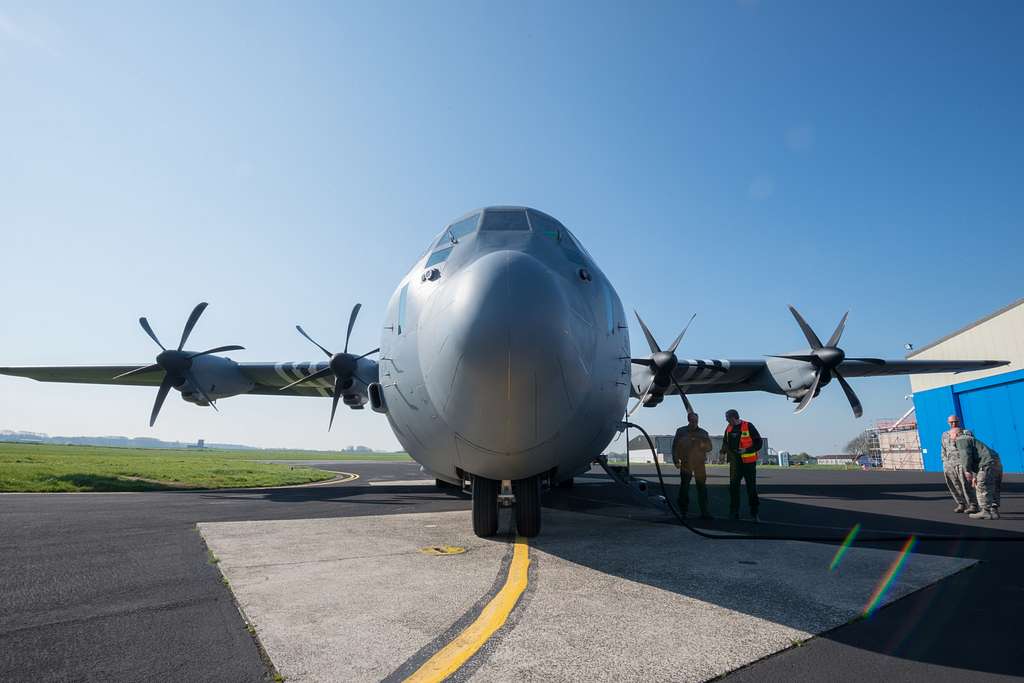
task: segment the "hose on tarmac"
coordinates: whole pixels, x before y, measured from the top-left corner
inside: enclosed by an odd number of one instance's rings
[[[653,441],[645,429],[636,423],[625,421],[623,425],[637,429],[642,433],[652,453],[662,494],[669,509],[682,526],[696,535],[711,540],[762,540],[843,543],[844,537],[829,536],[823,537],[771,534],[721,534],[704,531],[689,524],[684,516],[676,509],[667,493],[666,487]],[[1024,542],[1024,536],[984,536],[934,535],[912,533],[920,541],[947,541]],[[905,543],[908,533],[904,531],[893,531],[875,530],[876,533],[892,535],[874,537],[858,536],[856,540],[860,543]]]

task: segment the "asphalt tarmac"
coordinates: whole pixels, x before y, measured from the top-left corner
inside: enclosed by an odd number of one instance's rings
[[[252,681],[273,678],[194,526],[198,522],[322,518],[468,510],[469,498],[412,482],[422,477],[413,463],[336,463],[323,467],[359,474],[361,479],[345,484],[298,489],[219,492],[159,492],[134,494],[0,495],[0,680],[143,680]],[[917,552],[980,559],[977,565],[884,608],[870,619],[846,625],[731,674],[728,680],[808,680],[889,677],[905,680],[985,680],[1024,675],[1017,639],[1019,615],[1024,614],[1023,544],[981,541],[921,541]],[[897,531],[904,534],[981,535],[1024,538],[1024,477],[1010,475],[1004,483],[1003,520],[981,523],[955,514],[939,475],[914,473],[761,470],[759,474],[763,521],[758,532],[802,536],[842,535],[856,523],[869,530]],[[593,515],[671,523],[663,512],[636,506],[624,490],[595,473],[581,477],[575,489],[553,491],[545,497],[547,506]],[[726,511],[725,470],[711,469],[712,507],[719,516]],[[749,522],[712,521],[713,529],[743,532],[755,528]]]

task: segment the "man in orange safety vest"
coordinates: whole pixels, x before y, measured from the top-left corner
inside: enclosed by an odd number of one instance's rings
[[[730,471],[730,519],[738,519],[740,503],[739,493],[741,480],[745,481],[750,514],[753,521],[759,521],[759,500],[756,489],[756,470],[758,454],[763,445],[762,438],[753,424],[740,418],[738,411],[731,409],[725,413],[727,424],[720,453],[728,456]]]

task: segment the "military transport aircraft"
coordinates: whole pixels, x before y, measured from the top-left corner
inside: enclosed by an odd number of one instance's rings
[[[841,385],[857,418],[863,410],[846,377],[976,370],[1006,364],[990,360],[920,361],[846,357],[838,345],[847,315],[824,344],[795,309],[789,307],[810,346],[808,350],[756,360],[688,360],[675,355],[686,328],[664,349],[637,315],[651,353],[638,359],[631,356],[626,316],[615,289],[577,238],[554,217],[526,207],[490,207],[469,213],[446,226],[399,284],[388,305],[380,348],[356,355],[347,345],[361,305],[352,308],[343,350],[329,351],[298,326],[297,330],[327,357],[319,361],[240,363],[219,354],[243,348],[232,345],[195,352],[184,347],[207,303],[200,303],[189,316],[177,347],[166,348],[143,316],[139,325],[162,350],[152,364],[72,367],[1,367],[0,373],[48,381],[159,387],[149,421],[152,426],[170,389],[175,388],[187,402],[216,408],[215,401],[240,394],[332,396],[329,429],[340,401],[352,409],[370,408],[386,415],[403,448],[441,483],[471,487],[474,532],[482,537],[496,534],[498,495],[502,479],[513,483],[518,533],[530,537],[540,532],[540,487],[568,483],[601,453],[620,427],[629,397],[638,399],[633,409],[658,405],[666,395],[696,393],[762,391],[788,396],[801,412],[833,378]]]

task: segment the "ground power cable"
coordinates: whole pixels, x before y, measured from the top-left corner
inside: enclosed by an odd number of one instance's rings
[[[711,540],[762,540],[843,543],[844,537],[829,536],[825,537],[754,534],[722,534],[707,532],[689,524],[684,516],[676,509],[667,493],[666,487],[653,441],[645,429],[636,423],[625,421],[623,426],[637,428],[643,435],[652,453],[663,497],[668,508],[681,525],[696,535]],[[1024,542],[1024,536],[1003,537],[999,536],[971,536],[918,534],[913,532],[918,541]],[[908,533],[904,532],[878,530],[877,533],[892,534],[892,537],[875,537],[857,536],[856,543],[905,543]]]

